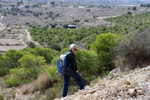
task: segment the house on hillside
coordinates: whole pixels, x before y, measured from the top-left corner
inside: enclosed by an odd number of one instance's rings
[[[68,25],[68,29],[76,29],[76,25]]]

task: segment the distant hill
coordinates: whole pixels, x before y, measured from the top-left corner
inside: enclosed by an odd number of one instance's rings
[[[97,4],[98,5],[133,5],[146,4],[150,3],[150,0],[23,0],[25,2],[64,2],[75,3],[84,4],[88,4],[92,5],[93,3],[93,5]],[[5,1],[14,2],[22,1],[22,0],[0,0],[0,1],[4,1],[7,2]]]

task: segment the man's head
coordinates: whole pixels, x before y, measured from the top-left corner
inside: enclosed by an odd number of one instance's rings
[[[78,52],[78,46],[76,44],[72,44],[71,43],[70,48],[75,54],[77,50]]]

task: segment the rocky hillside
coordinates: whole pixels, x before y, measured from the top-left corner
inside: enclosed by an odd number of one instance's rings
[[[150,1],[148,0],[55,0],[55,2],[63,2],[78,3],[90,4],[94,4],[109,5],[113,5],[111,4],[116,5],[125,5],[128,4],[126,5],[138,4],[145,3],[143,4],[148,3],[150,3]],[[23,0],[21,1],[28,2],[53,2],[50,0]],[[1,0],[4,2],[4,1],[7,2],[5,1],[10,2],[17,2],[22,0]]]
[[[57,98],[54,100],[150,100],[150,66],[147,67],[142,69],[136,69],[128,72],[124,72],[114,71],[105,78],[101,79],[97,79],[95,84],[91,84],[91,86],[85,86],[85,89],[81,90],[80,90],[72,95],[68,95],[67,97],[61,99]],[[36,95],[34,94],[39,94],[40,96],[41,97],[37,100],[47,100],[45,96],[46,95],[41,95],[39,91],[35,93],[23,94],[21,92],[24,86],[23,87],[11,88],[6,87],[2,78],[0,78],[0,94],[2,94],[5,96],[4,100],[34,100],[31,98],[35,98]],[[15,97],[13,97],[13,94],[15,94]],[[29,85],[28,87],[30,87]]]
[[[67,98],[59,99],[54,99],[57,100],[150,100],[150,66],[142,69],[138,69],[131,71],[128,74],[126,71],[126,73],[114,74],[110,74],[108,77],[101,80],[98,80],[97,83],[92,86],[86,86],[84,90],[80,90],[74,94],[66,97]]]

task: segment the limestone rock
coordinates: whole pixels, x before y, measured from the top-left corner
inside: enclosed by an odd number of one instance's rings
[[[128,91],[130,96],[134,96],[136,92],[137,91],[133,88],[134,89],[129,89]]]
[[[142,90],[137,90],[137,92],[139,95],[143,95],[144,93],[144,91]]]

